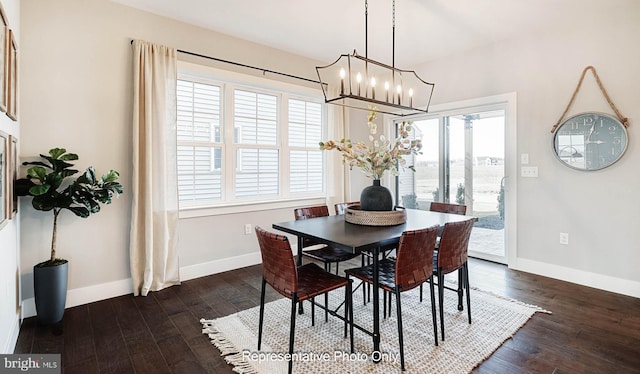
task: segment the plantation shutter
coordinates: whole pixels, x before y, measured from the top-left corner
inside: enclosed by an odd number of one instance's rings
[[[178,187],[180,202],[192,202],[204,200],[222,200],[222,169],[224,164],[222,158],[223,153],[221,123],[221,87],[218,86],[183,80],[177,80],[177,138],[178,142],[177,153]]]
[[[236,170],[235,195],[239,198],[248,197],[277,195],[279,191],[279,159],[277,118],[278,114],[277,96],[236,89],[234,93],[234,114],[235,142],[238,146],[236,157]]]
[[[323,157],[318,145],[322,138],[322,104],[293,99],[289,99],[288,104],[289,109],[288,116],[288,134],[290,150],[290,193],[295,194],[318,192],[323,192]]]

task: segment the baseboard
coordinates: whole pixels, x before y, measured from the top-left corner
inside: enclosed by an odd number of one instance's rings
[[[79,288],[68,290],[67,294],[66,307],[64,308],[68,308],[93,302],[133,293],[131,277],[126,279]],[[30,298],[23,301],[23,318],[31,317],[36,315],[35,301],[34,298]]]
[[[613,277],[609,276],[575,269],[526,259],[518,258],[515,265],[509,267],[515,270],[523,271],[569,282],[585,286],[638,298],[640,298],[640,282]]]
[[[180,268],[180,277],[181,281],[184,281],[223,272],[254,265],[261,263],[261,256],[259,251],[247,254],[198,264],[186,266]]]
[[[4,343],[2,347],[2,351],[0,353],[6,354],[10,354],[14,353],[17,342],[20,329],[20,314],[16,313],[14,320],[12,324],[11,330],[7,337],[7,339]]]
[[[66,308],[72,307],[132,293],[132,282],[131,278],[80,288],[68,290],[67,297]],[[261,262],[260,251],[248,254],[209,262],[200,264],[181,267],[180,272],[181,280],[183,281],[209,275],[257,264]],[[23,301],[22,318],[28,318],[36,315],[36,311],[34,298],[30,298]]]

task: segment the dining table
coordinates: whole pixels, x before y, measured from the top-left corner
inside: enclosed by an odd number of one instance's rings
[[[320,217],[309,219],[283,222],[271,224],[274,229],[297,236],[297,266],[302,265],[302,252],[304,239],[312,239],[318,242],[337,247],[357,253],[367,251],[371,253],[373,269],[373,331],[366,331],[359,327],[373,338],[373,352],[380,352],[380,344],[379,281],[378,266],[381,248],[388,248],[393,245],[397,245],[403,232],[427,228],[437,225],[443,227],[446,223],[463,221],[476,218],[469,216],[412,209],[406,209],[406,221],[400,224],[387,226],[371,226],[356,224],[345,221],[345,215],[337,215]]]

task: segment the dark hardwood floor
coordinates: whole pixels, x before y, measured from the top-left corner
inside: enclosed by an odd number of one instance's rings
[[[26,319],[22,325],[15,353],[62,353],[63,373],[232,373],[231,367],[226,364],[217,350],[201,332],[200,318],[216,318],[259,305],[260,287],[260,265],[187,281],[180,285],[142,297],[124,296],[67,309],[62,324],[52,327],[39,326],[35,318]],[[470,260],[470,281],[472,286],[507,296],[552,311],[552,315],[537,313],[511,338],[473,372],[482,373],[640,373],[640,299],[620,295],[508,269],[504,266],[478,260]],[[280,296],[270,289],[267,298],[269,302]]]

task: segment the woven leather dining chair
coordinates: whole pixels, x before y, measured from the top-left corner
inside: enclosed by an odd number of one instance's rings
[[[445,341],[444,324],[444,312],[443,308],[444,294],[444,288],[457,292],[458,296],[458,310],[462,310],[462,300],[465,289],[466,291],[467,311],[469,324],[471,324],[471,318],[468,263],[467,261],[468,253],[468,246],[471,232],[475,221],[473,217],[467,220],[458,222],[452,222],[445,224],[442,233],[439,244],[439,249],[434,253],[433,268],[433,272],[437,279],[442,340]],[[458,270],[458,289],[453,289],[444,285],[444,275]]]
[[[361,203],[359,201],[350,202],[336,203],[334,207],[336,215],[344,215],[346,210],[349,206],[358,205]],[[361,252],[361,266],[365,267],[365,261],[367,265],[371,265],[372,256],[370,252]],[[363,285],[362,292],[363,290],[363,300],[364,306],[371,298],[371,293],[370,286],[368,283],[366,289]],[[390,251],[394,250],[396,246],[394,245],[383,248],[379,251],[383,254],[383,258],[385,258],[389,255]],[[357,289],[360,285],[355,288]]]
[[[430,202],[430,211],[445,213],[449,213],[456,214],[465,215],[467,209],[466,205],[435,202]]]
[[[345,214],[345,211],[347,207],[354,205],[359,205],[360,203],[359,201],[355,201],[353,202],[348,202],[338,203],[334,204],[334,208],[336,216],[337,215],[341,215]]]
[[[354,349],[353,336],[353,318],[351,284],[351,280],[327,272],[314,263],[306,264],[300,267],[296,267],[289,241],[286,236],[269,232],[256,225],[255,229],[262,257],[262,282],[259,318],[258,349],[261,350],[262,331],[264,319],[265,297],[266,285],[267,283],[279,293],[292,300],[291,307],[289,349],[289,353],[293,354],[296,314],[296,304],[305,300],[310,300],[312,307],[312,325],[314,325],[314,318],[315,296],[324,294],[325,298],[324,310],[328,310],[327,293],[345,286],[344,319],[344,336],[347,337],[347,325],[350,325],[350,348],[352,354]],[[289,360],[288,373],[292,372],[293,361]]]
[[[336,274],[339,274],[339,263],[345,261],[352,259],[359,255],[350,251],[328,245],[316,249],[304,250],[304,248],[314,245],[321,244],[305,237],[303,243],[303,248],[302,255],[306,257],[321,261],[324,265],[326,271],[331,272],[331,264],[336,263]],[[321,205],[312,207],[298,208],[294,209],[294,215],[296,220],[308,219],[320,217],[329,216],[329,213],[327,205]]]
[[[395,260],[389,259],[384,259],[379,262],[379,286],[385,293],[390,292],[394,293],[396,297],[396,308],[398,324],[398,333],[401,363],[401,369],[405,371],[401,301],[401,293],[419,286],[426,282],[430,283],[431,299],[431,311],[435,345],[438,346],[438,340],[433,273],[433,260],[435,244],[439,226],[435,226],[425,229],[404,232],[401,236],[397,250],[397,256]],[[347,276],[352,276],[371,284],[373,283],[373,264],[363,267],[344,270]]]

